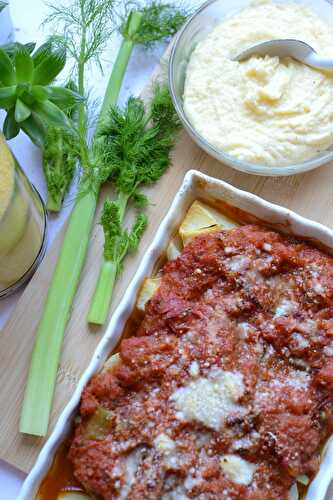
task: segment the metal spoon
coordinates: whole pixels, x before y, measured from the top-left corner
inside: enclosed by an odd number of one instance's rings
[[[299,40],[291,39],[278,39],[256,44],[258,45],[253,46],[239,54],[234,60],[238,61],[242,61],[254,55],[264,56],[266,55],[280,57],[291,57],[307,65],[317,69],[328,70],[333,70],[333,57],[327,57],[319,56],[315,50],[308,44]]]

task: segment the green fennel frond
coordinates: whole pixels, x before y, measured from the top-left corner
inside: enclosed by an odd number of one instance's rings
[[[59,42],[65,46],[69,54],[77,63],[86,64],[94,60],[101,66],[100,57],[106,45],[115,29],[113,21],[114,12],[116,4],[116,0],[73,0],[70,4],[66,3],[47,3],[50,12],[43,24],[52,24],[57,33]],[[85,34],[85,43],[84,54],[81,49],[82,32]]]
[[[102,69],[100,58],[104,49],[116,27],[114,20],[114,13],[117,0],[70,0],[69,2],[49,3],[49,14],[44,23],[51,24],[54,31],[53,40],[60,46],[64,47],[74,63],[74,74],[77,79],[78,92],[84,100],[79,106],[78,115],[78,140],[80,148],[80,160],[83,176],[77,198],[82,198],[90,192],[97,195],[99,190],[99,179],[102,175],[96,173],[96,168],[99,157],[95,157],[90,145],[88,134],[90,111],[94,108],[89,100],[89,93],[86,88],[85,72],[88,64],[95,62]],[[108,92],[105,97],[107,101]]]
[[[63,200],[73,179],[76,169],[77,162],[80,156],[80,150],[77,144],[77,138],[73,132],[60,127],[49,127],[46,131],[43,152],[43,168],[48,191],[47,208],[52,211],[60,211]],[[79,102],[69,96],[65,101],[63,95],[67,90],[77,93],[77,87],[73,81],[69,81],[65,87],[56,87],[57,91],[55,96],[62,99],[61,104],[63,110],[76,127],[78,116],[78,108]]]
[[[116,202],[108,200],[106,200],[103,207],[101,218],[100,222],[103,228],[104,234],[104,256],[107,260],[111,260],[116,261],[118,257],[117,245],[115,244],[117,239],[122,237],[122,232],[120,215],[119,208]]]
[[[115,202],[106,199],[103,209],[101,217],[101,224],[103,228],[105,234],[112,237],[121,235],[121,226],[120,219],[119,208]]]
[[[167,85],[162,85],[157,82],[153,86],[153,94],[152,99],[150,103],[150,111],[151,119],[154,124],[159,126],[161,131],[163,128],[163,133],[168,130],[174,133],[178,131],[181,125],[177,114],[175,111],[173,103],[171,99],[169,91]]]
[[[104,260],[107,266],[113,262],[113,280],[121,271],[123,261],[127,254],[137,249],[148,222],[147,218],[143,211],[148,203],[147,197],[139,190],[142,186],[156,182],[163,174],[170,164],[170,153],[175,141],[180,124],[173,107],[167,87],[155,84],[153,88],[153,95],[147,110],[141,98],[130,97],[124,109],[114,106],[110,109],[109,114],[100,131],[103,148],[98,160],[107,162],[99,165],[98,171],[103,173],[104,179],[111,180],[116,188],[117,196],[115,201],[107,200],[104,206],[101,221],[104,232]],[[126,211],[129,201],[139,210],[134,223],[129,232],[123,224]]]
[[[164,41],[165,42],[170,40],[172,36],[174,36],[183,24],[190,13],[190,11],[186,6],[167,3],[157,0],[152,0],[142,7],[138,5],[137,8],[143,15],[143,19],[139,31],[132,36],[127,29],[127,15],[124,16],[120,25],[119,31],[125,38],[129,38],[136,43],[148,48],[158,42]]]
[[[163,174],[170,163],[170,152],[174,144],[175,139],[180,127],[180,123],[173,106],[167,87],[156,84],[153,89],[153,96],[147,112],[144,103],[140,98],[130,97],[125,108],[112,107],[101,131],[104,141],[103,149],[104,153],[101,166],[104,178],[113,181],[118,191],[133,195],[139,185],[150,184],[157,181]]]
[[[149,202],[147,196],[139,191],[140,190],[135,190],[132,195],[132,200],[136,208],[141,209],[142,209],[146,208]]]
[[[74,135],[63,129],[50,127],[46,134],[43,152],[43,167],[48,193],[47,208],[52,211],[60,211],[64,197],[71,183],[75,173],[76,165],[79,155],[76,146],[76,139]]]
[[[100,222],[103,228],[104,234],[104,256],[105,260],[114,262],[117,265],[118,273],[121,269],[121,264],[128,252],[134,251],[137,249],[143,233],[147,226],[148,221],[146,215],[142,213],[138,214],[132,227],[129,234],[127,230],[122,228],[122,219],[119,206],[116,201],[106,200],[104,204]]]
[[[128,238],[129,240],[128,250],[131,251],[136,251],[138,247],[143,234],[148,224],[148,220],[146,215],[143,213],[139,213],[134,223]]]

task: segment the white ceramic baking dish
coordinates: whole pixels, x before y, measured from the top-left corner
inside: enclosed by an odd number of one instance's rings
[[[151,275],[158,259],[165,249],[174,231],[179,225],[191,203],[198,198],[204,201],[213,202],[220,200],[229,206],[241,211],[249,221],[260,220],[279,230],[317,243],[333,254],[333,231],[319,224],[304,218],[287,209],[270,203],[252,194],[239,190],[224,182],[207,176],[195,170],[191,170],[186,175],[184,181],[145,256],[127,291],[113,316],[105,335],[99,344],[88,367],[85,371],[74,394],[60,417],[50,437],[44,446],[32,470],[26,480],[19,496],[19,500],[33,500],[43,479],[50,468],[59,445],[64,441],[70,431],[73,417],[77,411],[82,390],[93,374],[99,371],[120,338],[123,328],[135,305],[137,295],[144,278]],[[320,470],[316,477],[311,484],[307,496],[307,500],[324,500],[330,482],[333,477],[333,440],[326,447]]]

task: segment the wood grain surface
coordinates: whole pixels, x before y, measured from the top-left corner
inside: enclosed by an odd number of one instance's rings
[[[299,213],[333,228],[333,169],[331,164],[303,175],[280,178],[257,177],[239,173],[211,158],[196,146],[186,133],[182,132],[174,152],[172,165],[160,183],[147,191],[151,201],[148,211],[150,223],[137,253],[126,259],[123,273],[116,286],[110,317],[121,299],[160,223],[168,209],[180,185],[187,170],[193,168],[231,183],[235,186],[255,193],[268,200],[285,206]],[[19,435],[18,426],[23,394],[36,330],[65,230],[64,229],[55,242],[32,280],[23,293],[12,316],[0,336],[0,457],[24,471],[29,472],[45,439]],[[72,314],[67,327],[58,375],[49,433],[53,427],[57,418],[69,399],[83,371],[86,367],[105,329],[88,327],[86,319],[89,304],[96,282],[102,250],[102,233],[98,223],[103,197],[110,193],[105,189],[99,203],[89,251],[79,287],[73,306]]]

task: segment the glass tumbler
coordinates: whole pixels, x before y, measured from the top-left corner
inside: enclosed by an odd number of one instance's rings
[[[39,194],[29,181],[11,152],[3,136],[0,134],[0,297],[8,296],[29,280],[41,261],[45,252],[47,228],[47,218],[44,204]]]

